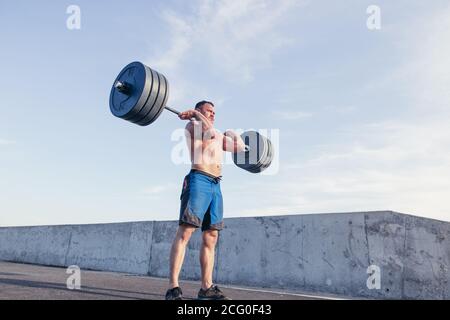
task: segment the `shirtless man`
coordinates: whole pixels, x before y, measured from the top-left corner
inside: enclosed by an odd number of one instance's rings
[[[228,131],[223,134],[214,129],[215,112],[213,103],[206,101],[201,101],[195,105],[195,110],[190,110],[180,113],[179,118],[183,120],[190,120],[186,126],[186,139],[191,156],[191,172],[184,178],[181,196],[179,226],[171,248],[170,259],[170,270],[169,289],[166,294],[166,300],[182,300],[182,292],[178,282],[179,275],[183,262],[188,241],[195,230],[201,227],[202,232],[202,243],[200,251],[201,281],[201,287],[198,293],[198,299],[207,300],[224,300],[228,299],[217,286],[213,285],[212,278],[214,263],[215,248],[218,237],[218,233],[223,227],[223,202],[220,187],[221,172],[222,168],[223,151],[236,152],[244,151],[245,146],[240,136],[232,131]]]

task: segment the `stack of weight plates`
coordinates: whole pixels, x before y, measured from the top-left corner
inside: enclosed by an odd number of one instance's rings
[[[241,168],[249,172],[254,173],[258,173],[263,171],[269,167],[273,159],[273,147],[270,140],[255,131],[248,131],[241,134],[241,137],[246,145],[249,147],[249,151],[238,152],[233,155],[233,160],[236,165]]]
[[[167,80],[164,76],[140,62],[132,62],[122,69],[113,84],[110,95],[110,110],[115,116],[139,125],[144,126],[148,125],[155,121],[164,109],[169,95],[169,84]],[[119,86],[120,83],[123,87]]]

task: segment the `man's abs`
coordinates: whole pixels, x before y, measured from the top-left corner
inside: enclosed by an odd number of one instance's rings
[[[221,164],[192,164],[191,168],[194,169],[202,171],[214,176],[217,177],[221,176],[222,167]]]

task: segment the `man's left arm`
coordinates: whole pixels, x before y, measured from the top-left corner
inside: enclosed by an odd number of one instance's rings
[[[234,153],[241,152],[245,150],[245,144],[241,137],[233,131],[232,130],[228,130],[224,133],[223,138],[223,150],[226,151]]]

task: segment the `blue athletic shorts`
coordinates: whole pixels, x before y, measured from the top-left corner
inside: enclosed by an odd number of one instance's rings
[[[182,190],[180,198],[181,201],[180,210],[179,224],[188,224],[201,229],[203,231],[211,229],[214,230],[222,230],[224,225],[223,220],[223,200],[220,187],[220,177],[215,177],[199,170],[191,170],[188,175],[184,178]]]

